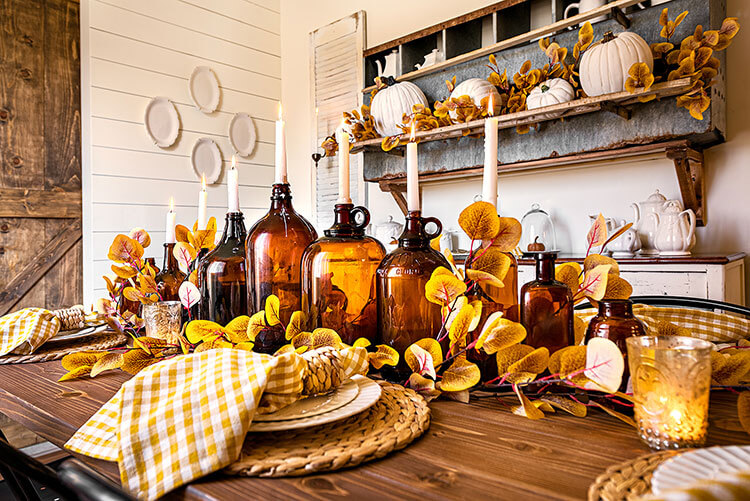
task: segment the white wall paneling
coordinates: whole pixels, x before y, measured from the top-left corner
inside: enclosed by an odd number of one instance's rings
[[[281,67],[280,6],[277,0],[82,0],[81,24],[84,205],[84,300],[90,302],[104,291],[101,275],[109,271],[106,252],[114,236],[141,225],[151,232],[153,244],[145,253],[161,262],[165,216],[170,196],[174,197],[178,223],[192,225],[197,216],[197,201],[200,184],[190,165],[190,154],[195,141],[201,137],[213,138],[221,150],[224,172],[229,167],[232,151],[227,135],[230,121],[236,112],[248,112],[255,120],[258,141],[251,157],[238,157],[241,206],[249,226],[266,212],[273,176],[274,122],[281,93]],[[155,95],[170,98],[180,115],[180,132],[176,144],[164,150],[155,146],[147,135],[143,122],[145,107]],[[206,115],[195,108],[188,94],[188,79],[194,67],[202,65],[211,67],[219,82],[222,97],[216,112]],[[223,225],[227,195],[223,172],[217,183],[208,188],[208,212]]]

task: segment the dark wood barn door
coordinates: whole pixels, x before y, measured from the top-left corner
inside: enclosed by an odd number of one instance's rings
[[[0,315],[26,306],[65,307],[80,303],[82,299],[80,58],[79,2],[71,0],[0,0]]]

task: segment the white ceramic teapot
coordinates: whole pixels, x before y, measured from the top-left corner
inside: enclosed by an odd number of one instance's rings
[[[423,63],[419,64],[419,63],[415,64],[415,68],[419,69],[430,66],[442,61],[442,52],[436,48],[429,53],[425,55]]]
[[[654,244],[654,239],[656,232],[658,223],[650,215],[659,213],[667,200],[657,189],[653,194],[639,204],[633,203],[631,206],[634,212],[634,223],[633,227],[637,232],[641,241],[640,255],[655,255],[659,253]]]
[[[649,216],[656,221],[658,225],[654,242],[661,256],[682,256],[689,255],[695,241],[696,216],[691,209],[683,210],[679,201],[671,200],[666,202],[660,214],[654,213]]]
[[[379,59],[376,59],[375,62],[377,66],[378,72],[378,76],[382,78],[390,76],[393,77],[399,76],[397,75],[398,69],[398,50],[394,49],[394,50],[385,56],[385,66],[383,67]]]
[[[613,259],[634,257],[636,251],[640,250],[642,244],[637,232],[631,227],[607,245],[607,250],[611,251]],[[612,234],[616,232],[626,224],[626,222],[623,218],[619,223],[618,227],[612,230]]]

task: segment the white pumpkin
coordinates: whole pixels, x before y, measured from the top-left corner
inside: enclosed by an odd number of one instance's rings
[[[624,91],[628,73],[633,64],[640,62],[645,63],[653,72],[653,56],[649,46],[641,36],[631,32],[624,32],[614,35],[608,31],[602,40],[592,45],[584,54],[581,61],[579,71],[582,88],[587,95],[592,97],[612,93]]]
[[[396,126],[402,123],[403,115],[412,113],[413,104],[422,104],[429,108],[428,102],[424,94],[418,86],[410,82],[405,81],[391,85],[380,91],[373,98],[370,111],[375,123],[375,128],[381,136],[394,136],[404,132]]]
[[[543,82],[533,89],[526,100],[527,108],[531,110],[547,106],[555,105],[573,100],[575,97],[575,92],[571,84],[567,81],[561,78],[554,78]]]
[[[485,79],[475,78],[470,78],[460,83],[455,87],[450,96],[452,98],[456,98],[467,94],[478,108],[481,104],[481,100],[492,94],[494,113],[495,115],[499,114],[501,107],[501,100],[500,95],[495,86]],[[455,120],[455,112],[451,111],[451,117]]]

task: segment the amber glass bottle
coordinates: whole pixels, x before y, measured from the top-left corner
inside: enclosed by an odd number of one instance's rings
[[[156,274],[155,279],[157,285],[157,289],[162,301],[179,301],[178,291],[181,284],[186,276],[179,268],[177,260],[172,253],[176,243],[164,243],[164,256],[162,270]]]
[[[377,270],[376,286],[378,310],[378,324],[380,341],[396,349],[401,356],[399,364],[395,370],[385,367],[383,373],[390,378],[406,378],[410,371],[403,360],[403,354],[407,347],[422,338],[437,336],[442,326],[441,310],[440,306],[427,300],[425,296],[425,286],[433,271],[440,266],[451,267],[443,255],[430,247],[430,240],[440,234],[442,226],[437,218],[422,218],[420,211],[412,211],[407,215],[405,227],[399,239],[399,246],[384,258]],[[437,224],[437,231],[429,234],[424,227],[429,223]]]
[[[633,336],[641,336],[646,335],[645,325],[633,315],[632,302],[627,299],[623,300],[603,300],[599,302],[598,313],[589,323],[585,337],[586,342],[595,337],[601,337],[606,338],[614,342],[625,356],[627,355],[626,339]],[[626,389],[629,373],[628,363],[626,359],[621,389]]]
[[[246,245],[248,304],[251,313],[263,310],[267,296],[274,294],[280,298],[280,316],[283,325],[287,325],[293,312],[301,309],[301,259],[305,250],[317,237],[317,233],[311,224],[294,210],[289,184],[273,184],[271,199],[271,206],[267,214],[253,225],[248,234]],[[283,329],[266,330],[267,336],[263,339],[256,339],[256,351],[272,352],[285,343]]]
[[[245,248],[246,231],[244,221],[244,215],[240,212],[231,212],[226,214],[224,231],[220,243],[198,263],[198,281],[200,285],[201,299],[199,303],[198,315],[200,319],[210,320],[225,325],[234,318],[248,313],[246,275]]]
[[[335,221],[332,227],[324,231],[324,236],[308,246],[302,258],[302,308],[310,322],[310,328],[324,327],[334,329],[346,344],[351,344],[358,338],[363,337],[374,343],[377,336],[377,312],[375,288],[376,271],[386,253],[383,245],[375,239],[364,235],[364,229],[370,221],[369,212],[363,207],[355,207],[351,204],[336,204],[335,209]],[[355,222],[358,214],[364,216],[361,222]]]
[[[520,319],[527,332],[527,336],[524,342],[536,348],[543,347],[548,348],[550,354],[574,343],[573,310],[572,291],[563,283],[555,280],[555,268],[556,252],[539,252],[534,254],[536,261],[536,279],[524,285],[521,290],[520,307]]]

